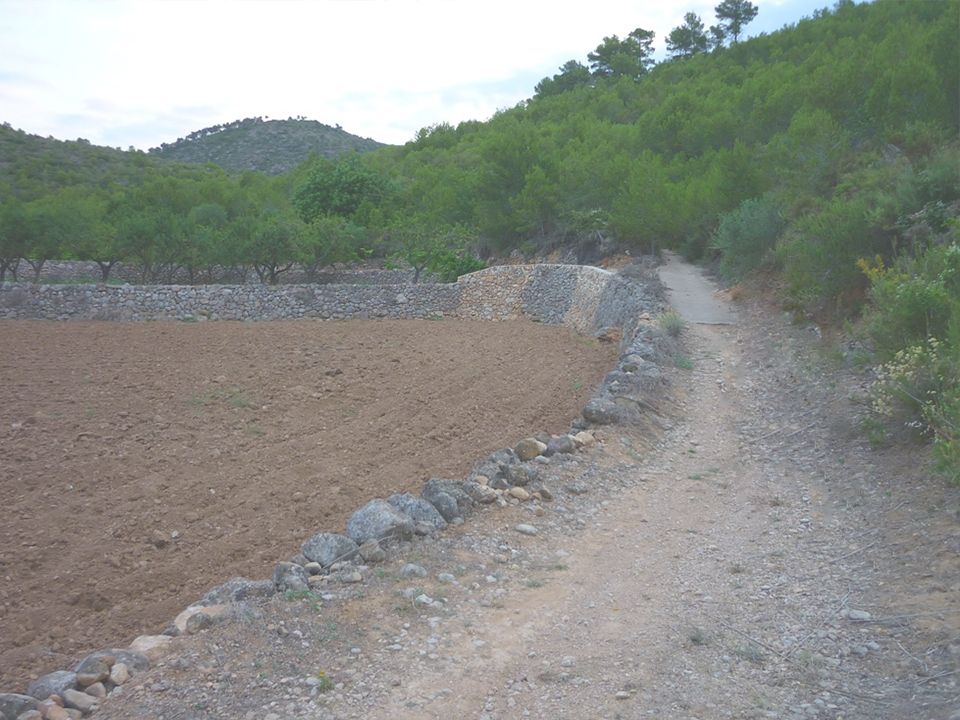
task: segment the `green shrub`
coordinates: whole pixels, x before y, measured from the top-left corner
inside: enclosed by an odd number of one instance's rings
[[[467,251],[461,250],[448,250],[441,253],[429,264],[427,269],[436,276],[438,281],[444,283],[455,282],[459,276],[486,268],[486,264]]]
[[[673,311],[668,311],[658,316],[657,323],[665,332],[672,337],[678,337],[682,332],[686,325],[685,320],[677,313]]]
[[[720,273],[727,281],[734,282],[738,281],[751,271],[759,268],[773,249],[778,238],[786,225],[779,204],[770,197],[747,199],[735,210],[722,215],[714,239],[714,247],[721,252]]]
[[[898,268],[887,270],[878,258],[871,263],[863,260],[857,262],[871,282],[870,295],[872,306],[866,317],[866,328],[882,358],[890,358],[899,350],[930,338],[946,339],[951,318],[960,316],[960,246],[956,242],[932,248],[918,258],[901,260]]]
[[[869,205],[865,198],[857,197],[848,198],[840,197],[825,203],[820,209],[803,217],[792,226],[778,248],[778,256],[783,265],[789,293],[794,302],[807,312],[832,311],[850,308],[851,301],[864,294],[867,284],[866,279],[858,268],[857,261],[864,256],[887,255],[889,251],[889,240],[882,231],[871,223]]]

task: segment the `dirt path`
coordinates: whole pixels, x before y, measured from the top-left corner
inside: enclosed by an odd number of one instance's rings
[[[107,705],[104,718],[456,718],[697,718],[956,719],[960,706],[957,677],[960,636],[958,495],[927,476],[917,448],[872,451],[861,439],[850,397],[860,379],[835,366],[807,331],[750,304],[739,309],[740,325],[690,325],[685,350],[674,371],[676,422],[660,438],[622,427],[599,431],[602,447],[546,466],[543,477],[556,496],[552,502],[516,504],[482,513],[458,530],[409,548],[369,576],[362,590],[333,585],[315,601],[276,600],[249,621],[185,639],[178,654]],[[701,307],[722,302],[689,266],[673,265]],[[337,684],[329,693],[317,690],[319,672]],[[536,526],[535,537],[516,532],[517,522]],[[423,577],[402,570],[411,561],[424,571]]]

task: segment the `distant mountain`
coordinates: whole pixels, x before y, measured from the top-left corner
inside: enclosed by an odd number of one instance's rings
[[[194,163],[214,163],[230,170],[257,170],[274,175],[286,172],[299,165],[313,153],[333,159],[348,152],[369,152],[385,145],[377,141],[352,135],[338,126],[334,127],[303,118],[292,118],[285,120],[267,120],[257,117],[236,121],[199,130],[173,143],[164,143],[158,148],[150,148],[150,153],[164,159]]]

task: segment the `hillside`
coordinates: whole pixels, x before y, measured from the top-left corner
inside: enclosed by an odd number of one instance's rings
[[[0,126],[0,189],[10,191],[15,198],[34,199],[61,188],[74,185],[102,187],[113,184],[122,186],[141,181],[148,170],[161,165],[161,161],[138,151],[128,151],[93,145],[85,139],[66,141],[31,134],[4,123]]]
[[[368,152],[384,146],[377,141],[352,135],[338,126],[332,127],[313,120],[299,118],[283,120],[265,120],[261,118],[249,118],[231,123],[202,129],[172,143],[164,143],[158,148],[151,148],[150,153],[163,159],[194,163],[214,163],[230,170],[257,170],[273,175],[284,173],[298,166],[312,154],[333,159],[350,152]]]

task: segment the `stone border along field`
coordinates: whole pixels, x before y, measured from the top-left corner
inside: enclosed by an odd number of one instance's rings
[[[190,636],[230,617],[233,603],[278,593],[306,593],[333,573],[344,583],[361,582],[363,565],[384,560],[389,545],[440,531],[449,524],[461,524],[474,506],[550,498],[549,490],[538,482],[538,464],[550,456],[571,453],[594,442],[588,426],[618,423],[663,424],[650,399],[662,390],[663,379],[657,362],[671,341],[647,319],[664,306],[655,280],[641,284],[593,267],[559,266],[501,266],[465,276],[453,285],[417,286],[391,286],[386,288],[334,287],[293,286],[270,288],[261,286],[192,288],[166,287],[58,287],[9,284],[0,287],[0,317],[78,319],[242,318],[273,319],[312,317],[431,317],[440,314],[497,321],[524,317],[551,324],[562,324],[619,344],[621,352],[617,369],[609,373],[568,434],[526,438],[513,447],[499,450],[478,462],[466,480],[429,480],[418,497],[407,493],[370,501],[350,516],[345,534],[320,532],[304,541],[301,552],[290,561],[277,563],[271,580],[230,579],[181,612],[163,635],[138,637],[127,649],[108,648],[88,655],[72,670],[53,671],[31,683],[26,694],[0,693],[0,720],[61,720],[90,714],[134,673],[141,672],[181,634]],[[535,528],[517,527],[518,532],[536,532]]]

